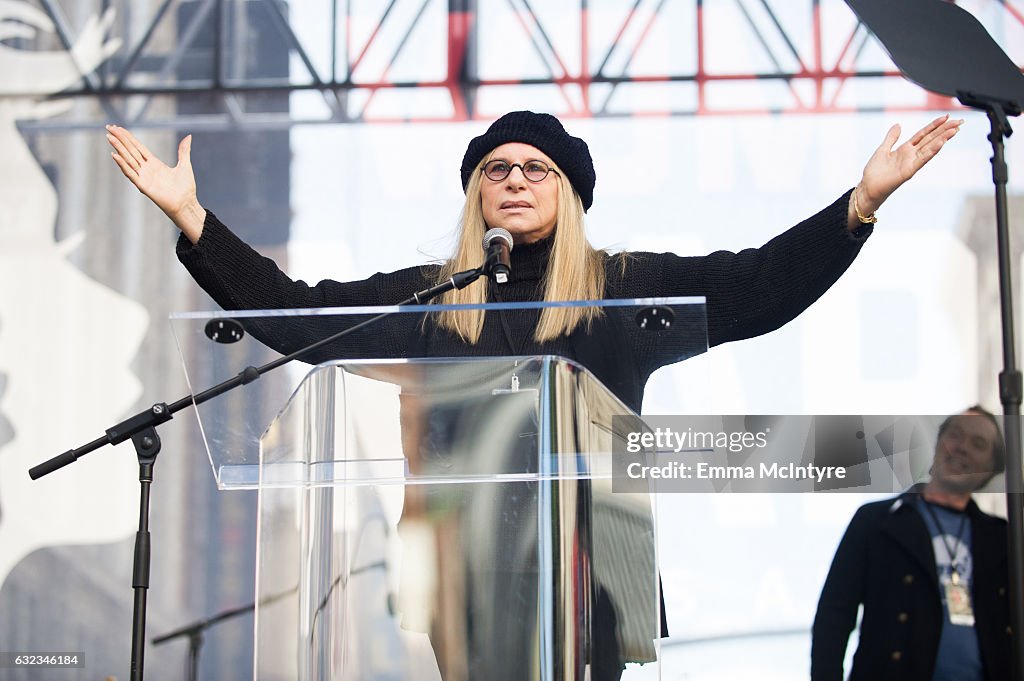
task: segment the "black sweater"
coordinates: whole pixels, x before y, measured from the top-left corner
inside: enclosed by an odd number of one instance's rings
[[[624,276],[619,258],[608,256],[605,298],[706,296],[707,327],[667,345],[631,326],[607,319],[592,330],[539,345],[531,338],[538,311],[488,314],[480,340],[471,346],[438,332],[424,339],[412,314],[316,356],[311,361],[345,357],[483,356],[557,354],[581,361],[634,411],[639,411],[645,382],[655,369],[692,355],[690,346],[707,347],[766,333],[785,325],[820,297],[852,263],[872,228],[868,224],[852,235],[847,228],[849,191],[832,204],[758,248],[734,252],[718,251],[703,257],[683,257],[668,253],[631,252]],[[325,280],[314,286],[288,278],[271,260],[256,253],[208,211],[200,241],[193,246],[183,235],[178,242],[177,255],[196,281],[225,310],[341,307],[394,304],[435,283],[438,265],[418,266],[347,283]],[[501,301],[539,300],[541,280],[550,254],[549,241],[515,247],[511,253],[513,280],[499,290]],[[291,321],[286,331],[256,333],[261,340],[280,352],[290,353],[332,331],[322,323]],[[489,299],[497,299],[493,287]]]

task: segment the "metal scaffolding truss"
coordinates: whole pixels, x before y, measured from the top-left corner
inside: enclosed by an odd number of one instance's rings
[[[878,44],[841,0],[412,0],[121,0],[98,0],[88,12],[78,3],[37,0],[35,5],[53,21],[53,37],[4,39],[4,47],[27,50],[74,48],[83,35],[75,26],[111,8],[116,15],[109,35],[121,39],[121,46],[99,69],[62,94],[97,100],[105,118],[123,121],[135,127],[188,125],[191,129],[277,127],[303,123],[461,120],[486,118],[525,104],[573,117],[804,113],[951,108],[950,100],[934,97],[903,80]],[[976,15],[1017,63],[1024,61],[1024,12],[1008,0],[959,3]],[[36,122],[29,127],[94,126],[97,107],[76,107],[93,112],[57,122]]]

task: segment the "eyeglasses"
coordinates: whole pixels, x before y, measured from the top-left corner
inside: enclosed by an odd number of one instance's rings
[[[533,183],[542,182],[553,171],[557,176],[559,172],[542,161],[536,160],[527,161],[523,164],[512,163],[502,160],[492,160],[483,166],[482,171],[489,180],[497,182],[506,179],[514,168],[518,167],[526,179]]]

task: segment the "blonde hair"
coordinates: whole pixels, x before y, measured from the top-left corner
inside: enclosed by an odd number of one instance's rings
[[[555,167],[559,191],[555,227],[551,252],[546,271],[542,276],[543,301],[600,300],[604,295],[606,253],[593,248],[585,237],[582,201],[563,173]],[[489,159],[489,154],[474,169],[467,184],[465,205],[459,222],[459,236],[454,255],[441,267],[437,282],[446,280],[455,273],[480,266],[482,259],[481,243],[487,227],[484,221],[481,202],[482,167]],[[588,324],[600,314],[598,307],[559,307],[543,309],[533,338],[539,343],[571,334],[582,321]],[[438,325],[472,344],[478,341],[483,329],[485,310],[466,311],[443,311],[436,316]],[[481,304],[487,302],[487,286],[475,284],[462,289],[450,291],[439,297],[440,304]]]

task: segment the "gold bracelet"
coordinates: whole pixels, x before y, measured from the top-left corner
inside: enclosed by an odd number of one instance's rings
[[[853,201],[856,215],[859,221],[863,224],[873,224],[877,223],[878,219],[874,211],[866,216],[861,214],[857,201],[858,187],[855,187],[853,193]]]

